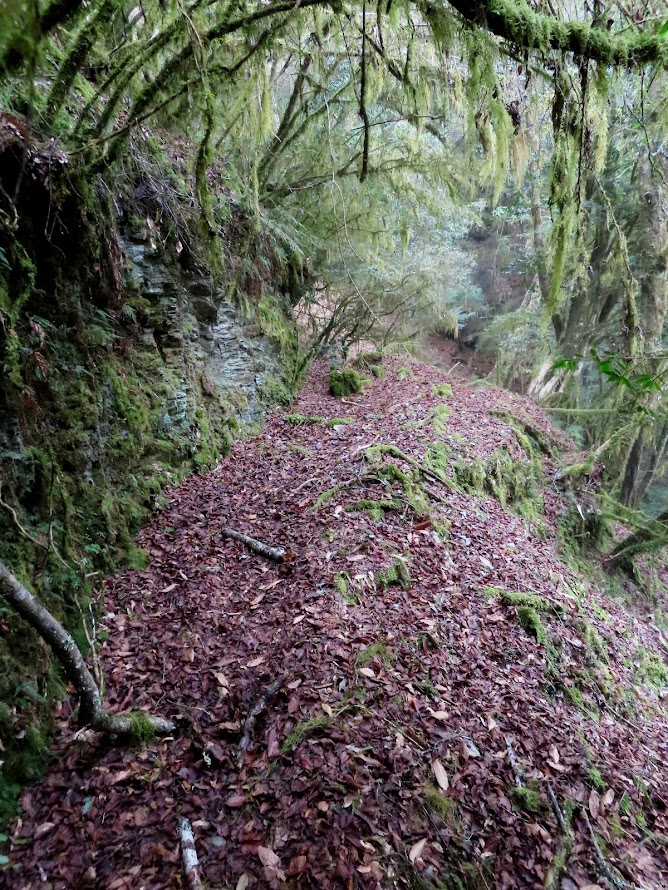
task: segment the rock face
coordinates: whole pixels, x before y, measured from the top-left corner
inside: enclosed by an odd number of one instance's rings
[[[281,377],[286,362],[278,343],[263,335],[258,325],[245,319],[239,309],[229,301],[225,289],[209,278],[192,276],[178,272],[164,263],[147,242],[126,238],[121,239],[121,248],[127,259],[127,281],[130,288],[149,301],[152,308],[149,319],[153,325],[143,329],[142,340],[147,349],[155,349],[167,365],[175,369],[182,365],[199,369],[205,395],[213,396],[216,391],[235,402],[241,422],[255,422],[261,418],[263,405],[258,396],[271,378]],[[166,405],[163,423],[185,424],[188,413],[188,387],[184,368],[183,387],[174,391],[170,404]]]

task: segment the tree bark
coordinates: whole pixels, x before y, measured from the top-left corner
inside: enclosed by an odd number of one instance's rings
[[[33,594],[29,592],[0,560],[0,593],[20,616],[29,623],[53,650],[64,669],[67,678],[76,689],[79,699],[79,723],[84,726],[89,726],[95,730],[112,734],[132,734],[143,728],[158,734],[168,734],[176,728],[171,721],[140,712],[118,715],[103,710],[99,689],[75,641],[66,630],[37,599]]]

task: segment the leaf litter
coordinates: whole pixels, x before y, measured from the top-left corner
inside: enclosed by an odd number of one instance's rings
[[[416,887],[513,888],[612,886],[665,887],[668,868],[668,724],[662,692],[639,682],[634,666],[639,651],[665,652],[665,635],[635,606],[612,599],[582,580],[557,554],[555,523],[566,508],[563,496],[547,483],[556,468],[545,454],[544,516],[523,519],[492,496],[462,491],[452,472],[456,460],[479,466],[502,453],[517,462],[529,460],[507,415],[519,417],[563,450],[570,444],[530,401],[506,392],[454,380],[446,404],[433,390],[447,376],[415,361],[406,376],[395,359],[387,359],[388,375],[345,403],[346,424],[326,424],[343,410],[327,389],[327,367],[316,363],[292,411],[326,422],[294,426],[274,412],[258,437],[240,442],[216,469],[168,492],[166,510],[138,537],[151,565],[106,581],[101,657],[109,708],[139,707],[174,718],[180,729],[174,736],[131,748],[76,730],[65,702],[57,713],[56,764],[45,778],[22,794],[22,816],[11,826],[9,864],[0,874],[0,886],[15,888],[177,888],[183,886],[176,826],[177,815],[191,820],[203,874],[209,887]],[[224,533],[230,528],[286,552],[283,563],[272,563]],[[445,447],[448,464],[427,475],[418,471],[435,442]],[[596,653],[585,628],[596,626]],[[536,597],[522,605],[512,594]]]

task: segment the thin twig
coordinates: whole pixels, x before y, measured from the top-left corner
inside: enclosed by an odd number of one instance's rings
[[[555,794],[550,782],[548,781],[547,786],[548,797],[558,824],[564,835],[568,835],[569,833],[565,818],[562,812]]]

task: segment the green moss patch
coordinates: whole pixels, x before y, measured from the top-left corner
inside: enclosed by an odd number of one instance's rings
[[[643,648],[639,648],[637,655],[635,674],[636,681],[657,690],[663,689],[668,687],[668,667],[660,654],[650,652]]]
[[[432,390],[433,394],[441,398],[448,399],[452,394],[452,386],[448,383],[443,383],[432,386]]]
[[[324,422],[325,418],[318,416],[307,416],[299,414],[286,414],[283,419],[287,423],[295,426],[316,425]]]
[[[411,578],[410,573],[406,564],[403,560],[397,559],[388,567],[379,570],[376,574],[376,581],[377,585],[380,589],[384,590],[391,585],[397,585],[407,591],[411,585]]]
[[[372,369],[374,366],[377,367],[381,365],[383,358],[383,353],[379,350],[373,350],[371,351],[361,352],[356,357],[353,363],[354,367],[361,369]]]
[[[365,511],[374,521],[380,521],[388,511],[400,511],[403,506],[401,502],[396,500],[381,500],[362,499],[354,503],[347,505],[345,509],[348,511]]]
[[[517,618],[520,625],[526,632],[533,636],[540,645],[546,645],[549,640],[548,634],[540,619],[538,612],[533,608],[526,606],[520,606],[517,611]]]
[[[329,375],[329,390],[331,395],[337,397],[342,397],[362,393],[367,382],[358,371],[351,367],[344,367],[339,369],[333,369]]]
[[[376,641],[358,653],[356,657],[355,662],[358,667],[364,666],[375,660],[382,661],[387,667],[391,664],[393,656],[393,651],[388,645],[380,641]]]
[[[296,725],[292,731],[287,735],[282,744],[281,749],[281,754],[285,754],[290,752],[297,748],[306,737],[319,731],[333,724],[340,714],[347,710],[347,706],[343,706],[337,711],[331,715],[324,715],[312,718]]]
[[[536,782],[531,782],[527,785],[522,787],[513,787],[509,789],[509,793],[520,810],[534,814],[540,812],[544,806],[542,797],[538,790],[538,786]]]

